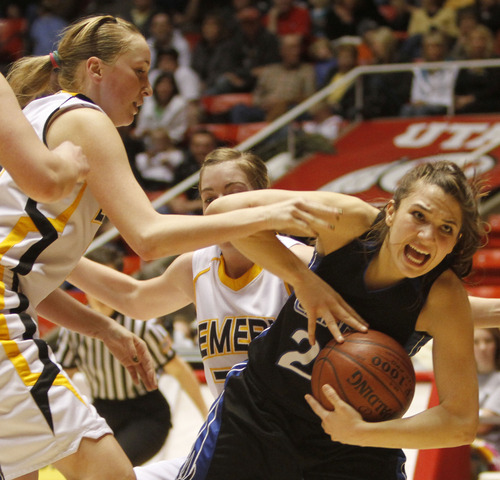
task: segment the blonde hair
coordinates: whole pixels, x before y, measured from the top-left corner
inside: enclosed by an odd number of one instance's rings
[[[107,64],[113,64],[119,56],[127,50],[130,44],[130,39],[135,35],[141,35],[140,31],[131,23],[119,18],[108,15],[101,15],[84,18],[67,27],[63,32],[57,50],[58,67],[55,71],[50,55],[24,57],[15,62],[8,73],[7,78],[17,97],[22,108],[31,101],[45,94],[52,93],[51,80],[53,71],[57,72],[59,87],[72,92],[78,92],[81,87],[81,79],[78,75],[78,70],[82,62],[93,56],[97,57]]]
[[[205,168],[211,166],[227,162],[238,162],[238,165],[245,174],[253,189],[256,190],[269,188],[270,182],[266,165],[262,159],[253,153],[247,152],[242,152],[236,149],[223,147],[215,149],[207,155],[200,170],[200,176],[199,187],[201,190],[203,173]]]
[[[494,57],[495,49],[495,37],[491,30],[486,26],[481,24],[474,27],[469,34],[469,39],[464,48],[467,56],[467,58],[473,58],[474,54],[473,46],[471,44],[471,37],[475,35],[482,37],[485,42],[484,56],[480,58],[490,58]]]

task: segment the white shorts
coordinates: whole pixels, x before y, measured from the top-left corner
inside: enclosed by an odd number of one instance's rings
[[[0,340],[0,477],[9,480],[34,471],[76,452],[82,439],[86,437],[96,439],[112,432],[105,420],[101,418],[86,397],[80,394],[58,364],[48,346],[40,340]]]
[[[179,458],[151,463],[144,466],[134,467],[134,472],[136,475],[137,480],[175,480],[181,468],[187,459],[187,457],[179,457]]]

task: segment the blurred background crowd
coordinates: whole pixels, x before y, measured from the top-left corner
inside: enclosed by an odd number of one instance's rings
[[[143,105],[133,125],[121,131],[135,175],[145,190],[151,192],[163,191],[197,171],[205,155],[216,146],[233,145],[257,131],[320,89],[341,78],[356,66],[443,61],[493,59],[500,53],[500,0],[145,0],[2,0],[0,12],[0,65],[4,74],[13,60],[25,55],[44,55],[55,49],[60,31],[76,18],[96,13],[110,13],[130,20],[142,31],[151,46],[152,60],[150,79],[154,93]],[[500,112],[500,72],[497,68],[478,69],[415,69],[407,72],[363,76],[363,100],[361,109],[355,102],[353,85],[337,89],[300,119],[300,128],[307,135],[318,135],[331,143],[344,125],[354,119],[398,116],[441,115],[453,108],[455,114]],[[175,213],[200,213],[197,192],[188,192],[169,202],[166,210]]]

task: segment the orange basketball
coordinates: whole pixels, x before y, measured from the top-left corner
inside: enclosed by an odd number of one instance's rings
[[[412,362],[402,345],[386,334],[370,329],[367,333],[355,332],[344,334],[345,341],[341,343],[332,340],[321,350],[314,363],[311,380],[312,394],[327,409],[332,411],[333,407],[322,392],[321,387],[325,384],[330,384],[337,392],[342,399],[358,410],[365,420],[373,422],[402,417],[407,410],[413,398],[416,380]]]

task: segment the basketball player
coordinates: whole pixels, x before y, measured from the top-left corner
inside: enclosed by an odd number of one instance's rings
[[[42,143],[23,114],[15,97],[5,78],[0,73],[0,103],[2,107],[2,115],[0,119],[0,143],[1,147],[0,162],[1,166],[7,170],[21,190],[36,201],[45,202],[50,202],[58,200],[70,193],[76,183],[84,180],[89,168],[88,163],[80,148],[66,141],[51,151]]]
[[[131,123],[145,96],[152,95],[148,77],[150,53],[145,39],[132,24],[110,16],[96,16],[77,21],[64,32],[57,51],[45,56],[22,58],[14,64],[9,74],[9,80],[30,122],[50,149],[68,140],[81,147],[91,166],[85,183],[77,186],[65,200],[49,204],[40,204],[20,193],[11,176],[5,173],[0,178],[0,201],[4,210],[0,224],[2,288],[0,328],[0,395],[2,402],[0,421],[0,468],[5,479],[35,480],[39,468],[52,463],[69,479],[126,480],[135,478],[131,465],[105,423],[79,394],[57,364],[48,346],[38,338],[36,312],[56,323],[103,340],[135,377],[141,376],[150,389],[156,384],[149,354],[143,342],[102,315],[92,312],[57,288],[76,264],[101,224],[104,212],[134,250],[146,260],[194,249],[268,229],[274,231],[284,230],[310,235],[325,222],[317,219],[318,214],[333,214],[333,209],[296,200],[279,205],[259,207],[217,216],[203,217],[159,214],[152,207],[147,197],[133,177],[124,148],[116,127]],[[336,316],[356,327],[363,328],[357,316],[344,309],[337,295],[324,283],[305,268],[292,286],[301,292],[310,317],[325,316],[336,326]],[[65,91],[41,97],[50,89],[50,79],[55,68],[58,73],[58,82]]]
[[[68,277],[68,281],[92,296],[133,318],[146,319],[165,315],[192,303],[196,305],[198,340],[208,385],[215,398],[221,393],[227,372],[237,363],[246,360],[249,342],[272,323],[291,292],[289,286],[276,276],[249,261],[228,242],[180,255],[161,276],[147,280],[138,280],[115,269],[107,268],[84,257]],[[238,192],[269,188],[269,180],[265,163],[255,155],[228,148],[218,148],[208,155],[201,169],[199,187],[204,210],[216,198]],[[312,255],[312,248],[290,238],[280,237],[282,242],[307,263]]]
[[[469,303],[461,280],[469,271],[483,232],[477,208],[478,192],[469,185],[462,171],[450,161],[419,165],[402,179],[394,197],[382,211],[354,197],[323,192],[311,192],[309,198],[341,208],[343,212],[334,223],[336,228],[319,230],[313,269],[342,295],[368,322],[370,327],[390,335],[406,347],[411,355],[432,336],[435,377],[440,401],[438,406],[411,417],[375,423],[365,422],[356,410],[341,401],[332,388],[324,387],[334,411],[325,410],[310,395],[311,368],[319,351],[333,336],[321,317],[314,326],[316,343],[308,343],[311,327],[299,301],[292,295],[272,326],[250,344],[248,364],[237,366],[229,373],[223,393],[212,407],[208,418],[178,479],[206,479],[237,478],[241,480],[347,479],[398,480],[405,478],[403,448],[436,448],[472,443],[477,426],[478,396],[473,350],[473,328]],[[214,202],[213,209],[218,211],[279,201],[298,193],[267,190],[225,197]],[[278,260],[285,249],[272,235],[260,234],[233,242],[249,258],[265,249],[270,257]]]

